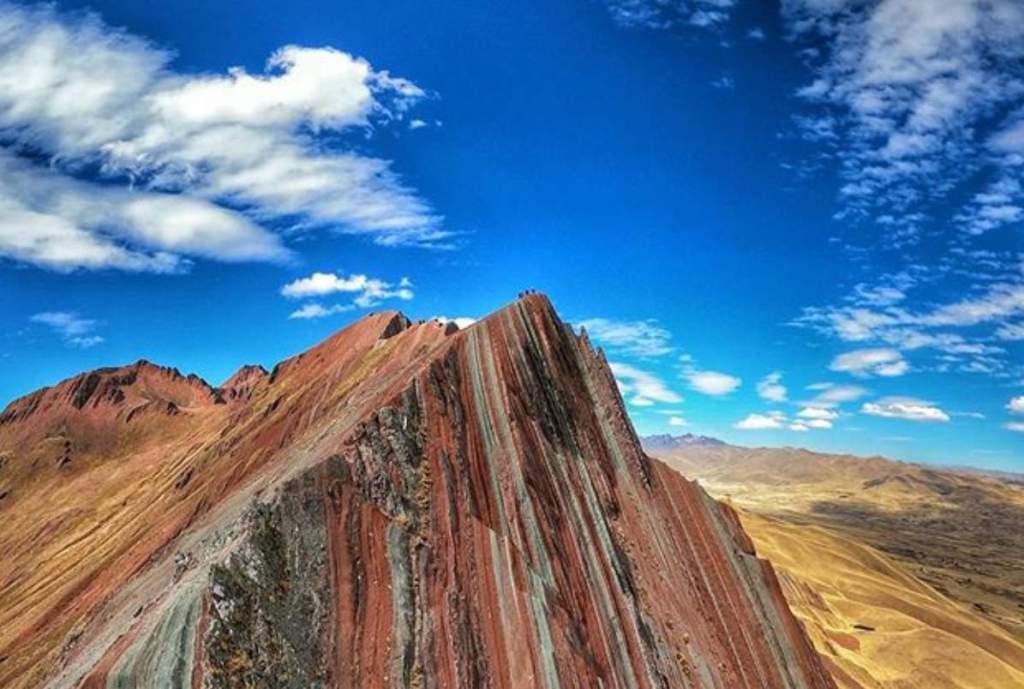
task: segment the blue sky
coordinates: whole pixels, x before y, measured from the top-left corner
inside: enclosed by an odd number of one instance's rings
[[[1024,67],[1024,9],[1014,0],[952,0],[939,9],[929,0],[786,0],[782,5],[741,0],[503,3],[175,3],[173,7],[134,2],[0,4],[0,357],[2,401],[88,368],[148,358],[221,381],[243,362],[274,364],[375,308],[400,308],[413,317],[476,318],[532,287],[549,293],[562,313],[606,348],[640,432],[701,432],[748,445],[787,445],[1024,471]]]

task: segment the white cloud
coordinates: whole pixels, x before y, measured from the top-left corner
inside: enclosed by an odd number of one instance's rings
[[[765,414],[750,414],[740,421],[734,424],[734,428],[741,430],[767,430],[783,428],[786,423],[785,417],[782,413],[776,412],[769,412]]]
[[[367,62],[332,48],[284,47],[269,57],[266,73],[252,75],[237,67],[225,75],[189,75],[170,70],[170,54],[131,34],[106,26],[95,15],[62,15],[49,5],[26,7],[0,4],[0,132],[5,140],[0,203],[0,227],[27,228],[19,236],[9,229],[0,233],[0,255],[50,268],[111,268],[158,271],[176,270],[188,265],[182,257],[197,256],[227,260],[279,260],[287,255],[278,238],[256,224],[266,221],[298,228],[328,227],[341,232],[368,234],[381,244],[441,245],[448,236],[433,210],[397,178],[387,162],[325,145],[322,132],[338,132],[400,117],[424,93],[412,83],[372,69]],[[30,161],[47,158],[49,166]]]
[[[720,396],[728,394],[740,387],[742,383],[741,379],[727,373],[710,370],[704,370],[697,367],[692,356],[688,354],[681,354],[680,359],[681,365],[681,375],[689,384],[690,388],[703,394],[714,396]]]
[[[742,382],[740,378],[721,372],[706,370],[696,370],[683,374],[692,389],[707,395],[718,396],[729,394],[738,388]]]
[[[349,311],[353,310],[355,307],[349,304],[343,305],[333,305],[326,307],[318,303],[312,302],[302,305],[301,307],[289,314],[288,318],[305,320],[312,319],[317,319]]]
[[[829,368],[834,371],[850,373],[857,376],[869,376],[894,377],[902,375],[908,371],[909,367],[899,351],[889,348],[875,348],[850,351],[835,357]]]
[[[1000,339],[1006,341],[1020,341],[1024,340],[1024,323],[1018,322],[1014,323],[1007,323],[1002,325],[996,330],[995,335]]]
[[[1006,406],[1008,411],[1014,414],[1024,414],[1024,396],[1018,396],[1010,399]]]
[[[785,386],[781,384],[782,372],[772,372],[759,381],[757,385],[757,391],[760,397],[768,401],[777,402],[783,402],[787,400],[787,390]]]
[[[844,403],[855,401],[869,393],[862,387],[854,385],[838,385],[830,383],[820,383],[807,387],[819,393],[810,400],[803,403],[805,407],[823,409],[831,409]]]
[[[672,335],[654,320],[630,321],[619,321],[603,318],[592,318],[581,321],[579,325],[586,329],[590,337],[612,351],[643,358],[656,357],[670,353],[673,349],[669,344]]]
[[[668,420],[668,425],[674,427],[684,427],[688,425],[688,423],[683,417],[679,416],[671,416]]]
[[[682,402],[682,397],[673,391],[656,375],[627,364],[618,362],[611,362],[610,367],[624,396],[630,397],[630,403],[636,406],[650,406],[658,402],[672,404]]]
[[[833,420],[839,415],[825,410],[815,410],[805,409],[794,419],[789,418],[781,411],[770,411],[763,414],[753,413],[734,424],[734,428],[741,430],[763,430],[786,429],[797,432],[807,432],[813,430],[827,430],[833,428]]]
[[[84,318],[73,312],[42,312],[31,316],[30,320],[48,327],[59,336],[69,346],[85,349],[95,346],[105,341],[103,337],[93,333],[99,323],[92,319]]]
[[[115,268],[134,271],[171,272],[182,270],[187,264],[182,255],[212,258],[224,261],[285,260],[290,255],[276,236],[260,228],[243,215],[201,199],[178,194],[130,190],[87,183],[27,163],[0,148],[0,255],[64,272],[76,268]]]
[[[348,276],[334,273],[315,272],[307,277],[297,279],[283,286],[280,291],[283,296],[294,299],[317,297],[340,293],[354,294],[352,305],[362,308],[369,308],[389,299],[412,300],[414,296],[411,280],[403,276],[397,285],[377,278],[371,278],[364,274],[352,274]]]
[[[702,27],[710,27],[723,23],[729,19],[735,0],[607,0],[607,4],[612,17],[620,26],[653,29],[667,29],[683,25]]]
[[[421,128],[427,127],[428,125],[426,121],[416,118],[418,119],[412,119],[409,124],[409,129],[414,130]]]
[[[720,90],[735,90],[735,81],[733,77],[727,75],[723,75],[715,79],[710,82],[711,86]]]
[[[871,216],[886,221],[892,241],[897,244],[916,236],[926,203],[945,196],[979,170],[979,163],[992,159],[977,132],[994,113],[1018,102],[1024,90],[1020,60],[1024,52],[1024,6],[1016,0],[946,0],[938,12],[933,0],[882,0],[866,3],[825,0],[785,0],[782,11],[792,34],[818,49],[825,37],[824,51],[807,52],[816,78],[798,93],[809,102],[823,107],[841,123],[832,154],[838,154],[844,182],[840,192],[848,216]],[[986,224],[1019,220],[1019,205],[994,197],[979,200],[957,218],[969,232],[985,231]],[[1012,125],[991,144],[1013,147],[1017,142]],[[996,159],[997,170],[1005,164]]]
[[[1004,368],[1006,350],[992,343],[994,339],[1014,340],[1022,335],[1017,321],[1024,313],[1024,283],[1000,281],[977,288],[971,296],[917,310],[899,306],[870,307],[845,305],[806,309],[795,325],[809,327],[847,342],[879,342],[889,347],[866,350],[876,357],[888,357],[892,361],[862,372],[877,375],[881,372],[897,375],[907,370],[890,350],[931,349],[956,358],[962,371],[998,373]],[[994,269],[1001,274],[1007,267],[1003,261],[991,261]],[[848,361],[837,360],[838,365],[855,365],[857,357],[852,353]],[[851,299],[856,303],[859,298],[856,294]],[[979,261],[990,260],[979,257]]]
[[[753,40],[759,41],[763,41],[766,39],[766,35],[763,29],[756,27],[747,32],[747,37]]]
[[[1016,432],[1024,433],[1024,422],[1006,422],[1003,427],[1008,430]]]
[[[865,414],[889,418],[895,418],[919,422],[949,422],[950,416],[931,402],[905,397],[886,397],[877,401],[863,404],[860,411]]]
[[[470,317],[457,317],[451,318],[444,316],[434,316],[433,319],[443,323],[441,324],[453,323],[461,330],[475,323],[477,319]]]
[[[806,419],[830,421],[838,418],[839,414],[831,409],[823,407],[811,407],[803,407],[797,414],[798,417]]]

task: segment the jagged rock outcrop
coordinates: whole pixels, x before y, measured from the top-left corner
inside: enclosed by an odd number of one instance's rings
[[[395,312],[371,315],[307,352],[281,363],[232,403],[188,407],[186,424],[141,436],[119,419],[117,456],[92,456],[73,473],[36,475],[23,460],[43,438],[0,428],[0,449],[12,457],[0,471],[0,487],[16,480],[18,493],[0,505],[0,593],[0,687],[251,687],[270,688],[360,687],[580,687],[829,688],[834,686],[785,603],[770,565],[757,559],[733,512],[641,450],[603,355],[559,320],[546,297],[532,293],[463,331],[452,332],[436,321],[414,324]]]
[[[257,384],[269,375],[268,371],[260,365],[250,365],[243,365],[217,389],[220,394],[226,401],[233,402],[241,400],[246,401],[250,399]]]

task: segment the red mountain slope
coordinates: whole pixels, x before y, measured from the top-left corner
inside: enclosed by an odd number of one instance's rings
[[[640,450],[604,357],[558,319],[546,297],[531,294],[462,332],[431,322],[414,325],[395,312],[371,315],[265,375],[245,371],[218,389],[143,365],[133,381],[121,381],[125,369],[104,371],[83,405],[77,396],[89,374],[11,404],[0,422],[0,553],[0,687],[589,687],[822,688],[834,686],[783,599],[771,567],[757,559],[733,512]],[[61,463],[60,443],[71,441],[71,461]]]

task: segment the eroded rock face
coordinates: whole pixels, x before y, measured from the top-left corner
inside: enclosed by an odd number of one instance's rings
[[[162,539],[124,543],[110,562],[135,554],[136,568],[108,587],[82,585],[36,618],[23,615],[18,635],[0,636],[0,653],[16,660],[0,664],[0,685],[61,687],[304,688],[592,687],[823,688],[834,686],[787,607],[770,567],[758,559],[732,511],[642,452],[603,356],[558,319],[546,297],[533,294],[456,334],[435,323],[414,324],[392,313],[373,316],[260,378],[240,408],[226,413],[217,441],[177,462],[193,472],[174,500],[184,515]],[[52,654],[28,649],[30,643],[54,644]]]

